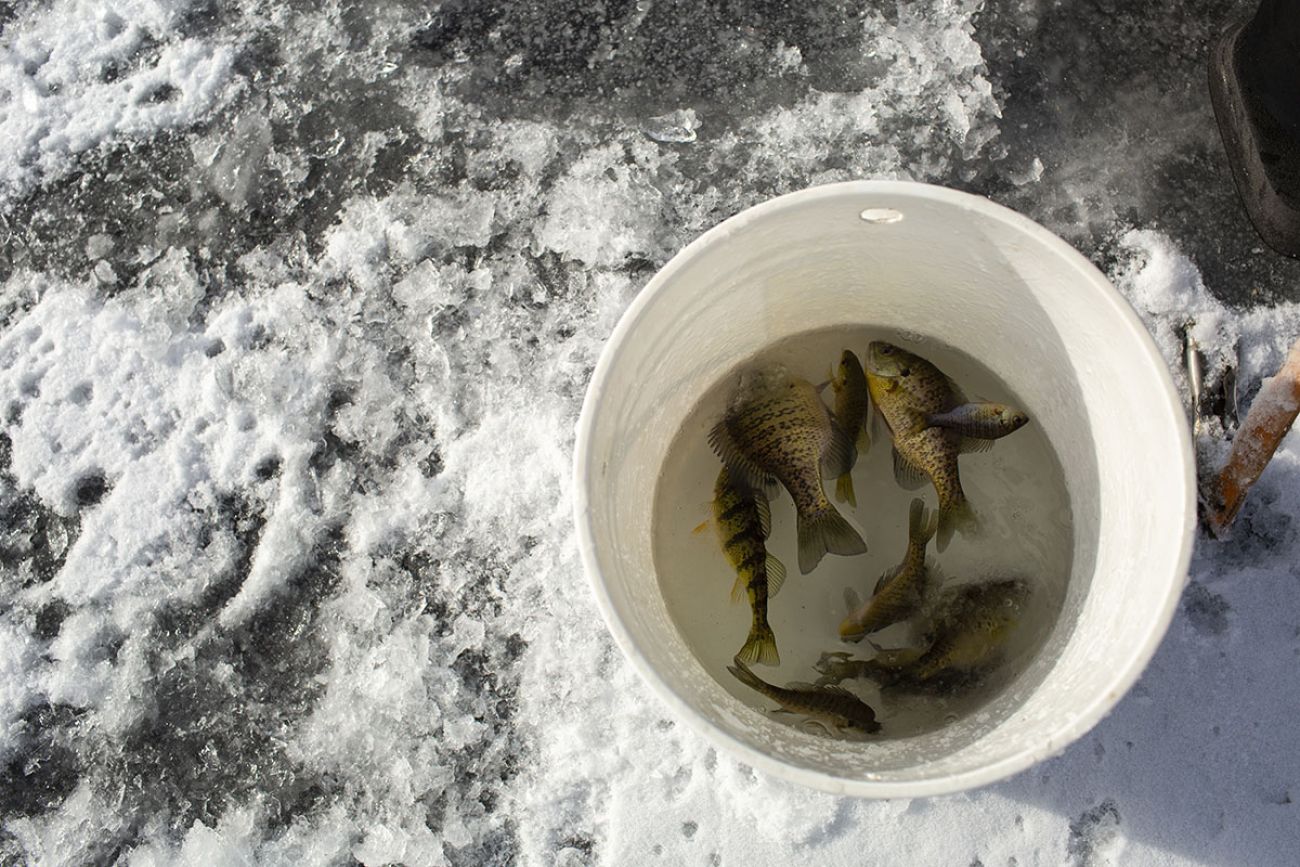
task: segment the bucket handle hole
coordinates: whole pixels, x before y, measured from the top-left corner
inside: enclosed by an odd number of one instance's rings
[[[864,210],[860,214],[860,219],[869,224],[885,224],[896,223],[902,221],[904,217],[903,213],[894,209],[888,208],[869,208]]]

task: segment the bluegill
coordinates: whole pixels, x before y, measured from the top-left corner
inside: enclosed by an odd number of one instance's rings
[[[919,612],[923,606],[926,592],[934,578],[935,568],[926,562],[926,549],[937,528],[936,516],[926,510],[921,499],[914,499],[910,505],[908,546],[902,562],[882,575],[875,587],[871,599],[864,604],[850,587],[844,595],[850,612],[838,628],[842,639],[856,641],[887,626],[906,620]]]
[[[715,528],[725,554],[736,573],[732,594],[733,602],[748,594],[753,619],[748,638],[737,657],[745,662],[779,666],[780,660],[774,634],[767,620],[768,599],[777,593],[785,579],[786,571],[782,563],[766,551],[765,541],[770,533],[770,513],[766,495],[761,490],[736,479],[730,470],[724,466],[717,477],[712,505]]]
[[[916,489],[928,477],[938,494],[939,510],[937,550],[944,551],[955,531],[972,532],[976,525],[975,516],[962,489],[958,469],[958,456],[962,452],[965,439],[960,433],[946,428],[926,426],[925,421],[931,416],[947,412],[966,402],[954,383],[931,363],[892,344],[877,340],[870,344],[866,371],[871,399],[885,420],[893,439],[893,461],[896,480],[906,489]]]
[[[927,651],[910,667],[910,672],[921,682],[943,673],[966,672],[981,668],[994,659],[1018,624],[1029,592],[1027,583],[1016,578],[960,586],[947,591],[936,600],[932,632],[934,639]]]
[[[837,369],[833,369],[829,380],[834,396],[834,417],[846,435],[854,444],[858,454],[865,452],[870,444],[867,421],[870,405],[868,387],[861,363],[852,351],[844,349]],[[857,503],[851,475],[847,471],[836,480],[836,499],[841,502],[847,502],[856,509]]]
[[[963,403],[947,411],[926,415],[919,427],[939,427],[954,431],[966,437],[987,440],[998,439],[1016,431],[1029,422],[1029,417],[1026,413],[1004,404],[984,402]]]
[[[874,710],[854,694],[839,686],[818,687],[807,684],[793,684],[785,688],[774,686],[757,677],[740,659],[727,668],[739,681],[780,705],[783,711],[802,715],[837,734],[852,731],[875,733],[880,730]]]
[[[855,447],[822,402],[815,387],[805,380],[790,376],[781,368],[749,374],[708,437],[712,448],[738,477],[760,488],[770,478],[778,479],[791,495],[796,509],[800,573],[808,574],[827,552],[847,556],[866,552],[866,546],[859,534],[843,517],[825,495],[821,477],[837,477],[848,471],[856,457]]]

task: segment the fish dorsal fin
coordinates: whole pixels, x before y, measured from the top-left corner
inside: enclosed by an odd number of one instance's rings
[[[837,478],[850,472],[857,458],[857,452],[852,440],[832,414],[828,413],[827,417],[830,425],[830,438],[821,456],[821,465],[823,478]]]
[[[991,439],[978,438],[969,436],[963,436],[960,442],[959,447],[961,453],[985,452],[993,448],[995,440]]]
[[[850,587],[845,588],[843,596],[846,608],[850,613],[857,611],[862,605],[862,600],[857,591]]]
[[[926,478],[923,472],[903,456],[895,446],[893,450],[893,468],[896,481],[904,490],[914,490],[924,485]]]
[[[771,531],[771,516],[769,499],[762,488],[758,488],[753,491],[753,497],[758,517],[760,532],[763,539],[767,539]]]
[[[766,568],[768,584],[768,598],[775,596],[784,584],[787,574],[785,565],[773,555],[769,553],[766,556]]]
[[[792,681],[785,684],[785,689],[799,691],[815,691],[818,689],[812,683],[801,681]]]
[[[713,427],[708,436],[709,444],[731,473],[734,480],[759,491],[770,486],[773,481],[770,475],[751,459],[747,455],[735,440],[727,423],[727,419],[723,418]]]

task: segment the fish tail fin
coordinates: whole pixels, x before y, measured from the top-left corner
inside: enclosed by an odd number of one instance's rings
[[[968,500],[959,492],[958,496],[954,497],[952,501],[942,506],[939,513],[936,549],[941,552],[945,550],[955,531],[970,536],[978,530],[978,520]]]
[[[909,517],[909,540],[915,544],[925,546],[937,532],[939,519],[938,515],[926,509],[923,500],[915,497],[910,504]]]
[[[740,657],[734,658],[734,665],[728,667],[728,671],[738,680],[743,684],[753,689],[761,691],[765,685],[763,681],[759,678],[749,669],[747,664]]]
[[[764,622],[754,622],[746,642],[736,656],[738,663],[760,664],[770,666],[776,666],[780,664],[780,659],[773,630],[765,620]]]
[[[831,503],[823,498],[822,504],[810,514],[804,514],[801,509],[797,517],[797,527],[799,562],[801,574],[807,574],[813,570],[827,552],[847,556],[865,553],[867,548],[860,535],[840,514]]]
[[[856,496],[851,475],[847,473],[838,477],[836,485],[836,499],[840,502],[847,502],[853,508],[857,508]]]

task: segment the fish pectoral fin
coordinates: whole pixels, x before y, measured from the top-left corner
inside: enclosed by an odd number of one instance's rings
[[[766,556],[766,567],[768,583],[768,596],[772,599],[779,591],[787,578],[787,571],[785,565],[773,555],[769,553]]]
[[[821,456],[822,478],[837,478],[848,474],[856,463],[857,451],[852,440],[835,418],[830,414],[829,419],[831,434],[829,441]]]
[[[730,597],[733,604],[738,603],[744,599],[748,587],[748,583],[742,573],[737,575],[732,587]]]
[[[960,453],[984,452],[993,448],[995,441],[994,439],[981,438],[967,435],[962,438],[959,447]]]
[[[711,526],[714,520],[710,518],[702,522],[692,529],[692,535],[698,535],[702,533]]]
[[[846,587],[843,596],[847,610],[852,613],[858,610],[862,605],[862,601],[857,591],[850,587]]]
[[[896,566],[886,570],[879,578],[873,589],[873,595],[879,594],[889,582],[892,579],[899,573],[899,567]]]
[[[754,502],[758,517],[761,535],[763,539],[767,539],[771,531],[771,515],[769,499],[764,491],[761,488],[754,491]]]
[[[724,418],[716,424],[710,432],[708,438],[710,446],[726,466],[736,480],[745,484],[755,490],[765,490],[771,487],[775,480],[746,454],[734,438]]]
[[[897,483],[906,490],[915,490],[923,486],[926,481],[926,476],[923,471],[901,454],[895,445],[892,452],[894,475]]]
[[[859,455],[866,453],[870,448],[872,441],[872,435],[870,431],[870,425],[865,423],[860,426],[856,436],[855,445]]]

